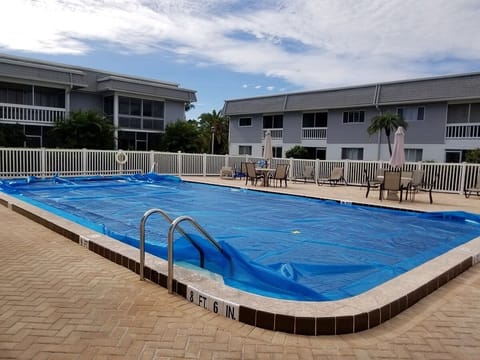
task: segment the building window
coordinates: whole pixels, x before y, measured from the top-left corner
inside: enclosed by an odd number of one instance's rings
[[[37,106],[52,107],[61,108],[65,108],[65,92],[63,89],[59,89],[43,87],[35,86],[34,89],[34,105]]]
[[[65,93],[64,89],[28,85],[4,83],[0,83],[0,103],[7,103],[23,105],[31,105],[47,107],[65,108]]]
[[[350,111],[346,112],[343,112],[343,123],[347,124],[348,123],[364,123],[365,119],[365,111]]]
[[[33,86],[27,85],[6,83],[0,82],[0,103],[20,104],[27,105],[33,105]]]
[[[42,142],[43,132],[43,127],[39,126],[30,125],[26,125],[24,129],[25,137],[26,137],[25,142],[25,146],[29,148],[35,148],[42,147],[43,141]]]
[[[263,118],[263,128],[266,129],[272,129],[276,128],[279,129],[283,128],[283,115],[264,115]]]
[[[455,150],[451,149],[453,150],[446,150],[445,157],[445,162],[448,163],[460,163],[465,161],[467,150]]]
[[[342,160],[346,159],[353,160],[363,160],[363,148],[342,148],[342,151],[341,156]]]
[[[282,158],[282,147],[272,147],[272,153],[274,158]]]
[[[423,150],[421,149],[405,149],[405,160],[408,162],[417,162],[422,161],[423,154]]]
[[[160,134],[156,133],[144,132],[120,131],[118,133],[118,146],[120,149],[133,150],[145,151],[154,149],[159,147],[160,141]]]
[[[252,118],[240,118],[239,121],[239,127],[251,127],[252,125]]]
[[[136,129],[155,130],[164,131],[164,102],[143,99],[124,97],[119,97],[119,126],[123,128]],[[113,110],[113,104],[109,96],[104,99],[104,107],[105,111]]]
[[[451,124],[458,123],[480,123],[480,104],[476,103],[471,104],[460,104],[448,105],[447,123]]]
[[[252,146],[240,145],[239,144],[239,149],[238,154],[241,155],[252,155]]]
[[[397,108],[397,114],[401,117],[406,121],[420,121],[424,120],[425,111],[425,107],[403,107],[401,108]]]
[[[302,126],[305,128],[312,128],[327,127],[328,113],[326,112],[317,112],[315,113],[304,113],[303,116]]]
[[[107,96],[109,97],[104,97],[104,112],[105,116],[114,118],[113,117],[114,109],[114,97],[112,96]]]

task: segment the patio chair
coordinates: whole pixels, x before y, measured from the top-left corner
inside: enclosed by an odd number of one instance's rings
[[[315,175],[314,166],[305,166],[301,175],[302,176],[296,177],[292,180],[295,182],[299,181],[303,181],[305,184],[307,181],[308,180],[315,181]]]
[[[287,180],[289,164],[278,164],[276,168],[274,173],[271,175],[269,175],[269,181],[274,180],[275,187],[276,185],[278,180],[280,183],[280,188],[282,185],[282,181],[284,181],[285,185],[286,188],[287,186]]]
[[[474,187],[468,187],[470,188],[465,187],[464,193],[466,198],[468,198],[470,197],[472,193],[476,193],[477,196],[480,196],[480,176],[477,175],[477,181]]]
[[[332,169],[332,170],[329,177],[320,179],[318,179],[317,184],[320,186],[322,184],[328,183],[332,186],[337,185],[340,181],[344,181],[346,186],[348,184],[347,183],[344,177],[344,171],[343,167],[336,167]]]
[[[239,170],[235,165],[235,172],[234,176],[235,180],[237,178],[241,179],[245,177],[246,177],[246,163],[241,161],[240,168]]]
[[[384,177],[383,182],[380,184],[379,199],[383,200],[383,191],[396,192],[400,192],[399,200],[402,201],[403,193],[403,189],[401,177],[401,171],[384,171]]]
[[[263,177],[263,175],[258,173],[257,172],[255,168],[255,163],[247,162],[246,164],[245,162],[246,170],[246,182],[245,184],[247,185],[249,180],[251,181],[252,185],[254,185],[256,186],[258,179],[262,179]]]
[[[414,170],[412,174],[412,180],[408,186],[406,194],[406,199],[410,194],[410,198],[413,202],[416,193],[420,187],[422,187],[424,176],[424,171],[422,170]]]
[[[420,192],[424,192],[429,194],[429,201],[431,205],[433,203],[432,192],[438,179],[439,175],[438,173],[436,174],[433,181],[429,183],[425,182],[424,175],[424,170],[414,170],[412,177],[412,181],[409,185],[409,188],[407,192],[407,198],[410,192],[410,197],[412,201],[414,201],[416,193]]]
[[[382,181],[376,178],[374,179],[370,179],[367,169],[365,167],[364,171],[366,179],[367,192],[365,197],[368,198],[369,193],[371,189],[376,189],[380,188]],[[384,172],[385,171],[382,171],[382,176]]]

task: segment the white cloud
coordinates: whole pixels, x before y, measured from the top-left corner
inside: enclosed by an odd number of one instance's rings
[[[236,0],[165,0],[161,1],[131,0],[39,0],[35,1],[17,0],[1,2],[0,49],[29,51],[58,54],[81,54],[92,51],[94,46],[115,47],[117,51],[138,53],[167,52],[175,54],[180,62],[193,62],[199,66],[220,64],[235,71],[278,77],[304,88],[316,88],[390,80],[436,74],[470,71],[471,64],[480,60],[480,43],[477,39],[477,21],[480,17],[479,0],[341,0],[271,0],[259,2]]]

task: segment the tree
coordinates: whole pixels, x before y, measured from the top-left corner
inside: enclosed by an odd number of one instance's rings
[[[480,148],[475,148],[477,149],[470,150],[466,152],[465,161],[469,163],[480,163]]]
[[[185,108],[184,106],[185,112],[187,112],[195,108],[195,105],[191,103],[185,103]]]
[[[0,124],[0,146],[5,147],[23,147],[26,137],[23,131],[23,127],[21,125],[13,124]]]
[[[285,155],[286,155],[287,158],[306,159],[308,156],[308,152],[304,147],[299,145],[295,145],[295,146],[288,150]]]
[[[161,150],[165,151],[174,152],[179,151],[189,153],[200,153],[202,148],[202,143],[198,126],[198,123],[194,120],[180,120],[168,124],[165,129],[165,133],[162,138],[161,145]]]
[[[212,113],[202,113],[199,117],[199,122],[200,132],[203,143],[203,152],[211,152],[211,143],[212,135],[214,138],[214,145],[213,153],[218,154],[228,154],[229,151],[228,146],[228,118],[224,116],[221,111],[217,112],[213,109]]]
[[[393,114],[387,111],[386,113],[375,116],[372,120],[370,125],[367,129],[368,134],[372,135],[383,130],[384,130],[386,135],[389,149],[390,157],[392,154],[391,142],[390,137],[391,133],[395,131],[399,126],[401,126],[406,129],[408,125],[404,119],[399,115]]]
[[[65,120],[61,120],[57,122],[52,130],[48,133],[49,146],[64,148],[78,148],[101,149],[114,149],[114,127],[112,123],[108,121],[105,117],[94,111],[80,111],[71,112],[69,117]]]

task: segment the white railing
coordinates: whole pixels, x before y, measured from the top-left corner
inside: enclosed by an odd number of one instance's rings
[[[302,139],[327,139],[327,127],[322,127],[324,128],[302,128]]]
[[[52,124],[59,120],[65,119],[66,114],[66,110],[63,108],[44,107],[27,105],[0,103],[0,120],[4,122],[9,122],[13,123],[24,122],[45,123]]]
[[[264,140],[267,131],[270,131],[272,139],[282,139],[283,137],[283,129],[263,129],[263,133],[262,137]]]
[[[128,158],[125,164],[117,163],[116,150],[62,149],[32,148],[0,148],[0,178],[19,178],[29,176],[47,177],[55,175],[63,176],[100,175],[123,173],[145,173],[152,170],[158,173],[181,175],[217,176],[223,166],[231,166],[239,170],[242,162],[249,161],[258,162],[261,158],[242,156],[157,152],[153,151],[124,151]],[[343,167],[345,179],[349,185],[365,185],[365,169],[370,177],[374,177],[378,168],[390,168],[387,161],[362,161],[344,160],[336,161],[275,158],[270,166],[275,167],[279,164],[289,164],[289,179],[300,178],[305,166],[314,166],[316,179],[328,176],[334,167]],[[435,191],[462,193],[465,187],[473,187],[480,176],[480,164],[420,163],[407,163],[402,167],[402,171],[411,171],[415,169],[424,169],[427,183],[437,179],[434,187]]]
[[[445,135],[447,139],[480,139],[480,123],[475,124],[469,123],[460,123],[456,124],[446,124],[446,133]]]

